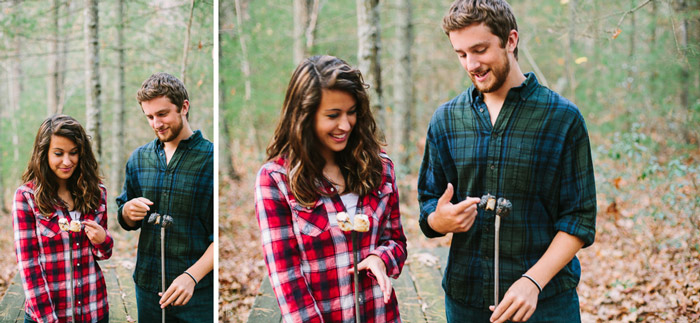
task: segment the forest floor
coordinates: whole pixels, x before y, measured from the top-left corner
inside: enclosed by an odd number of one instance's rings
[[[657,182],[623,174],[634,171],[627,160],[605,158],[596,163],[596,181],[599,187],[598,196],[597,234],[595,243],[577,254],[582,265],[582,277],[578,288],[583,322],[696,322],[700,317],[700,237],[698,233],[698,172],[673,175],[659,172]],[[220,198],[220,259],[219,263],[220,297],[219,319],[229,322],[244,322],[247,318],[261,281],[268,278],[261,250],[258,228],[254,212],[254,182],[258,165],[239,165],[240,179],[236,181],[222,180]],[[402,221],[408,241],[408,249],[449,245],[449,237],[438,239],[426,239],[420,231],[417,220],[419,212],[416,199],[415,177],[406,177],[398,186],[411,187],[409,196],[401,196]],[[673,207],[664,196],[672,188],[690,199],[679,202],[683,206]],[[691,156],[680,162],[681,166],[697,165],[700,160],[700,153],[691,151]],[[648,210],[661,210],[663,215]]]

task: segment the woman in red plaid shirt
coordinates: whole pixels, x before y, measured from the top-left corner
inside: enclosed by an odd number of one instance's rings
[[[400,322],[398,304],[389,277],[398,278],[406,258],[406,241],[400,219],[398,194],[391,160],[381,151],[377,127],[370,110],[365,84],[359,71],[340,59],[330,56],[314,56],[303,61],[294,71],[288,87],[280,119],[272,141],[267,150],[268,161],[259,172],[256,183],[256,209],[269,276],[285,322],[355,322],[355,305],[353,275],[353,247],[360,250],[359,270],[360,322]],[[369,219],[369,231],[359,233],[359,246],[352,246],[351,232],[341,230],[336,217],[339,212],[347,212],[350,216],[364,214]]]
[[[76,322],[108,322],[108,307],[105,283],[101,270],[96,260],[107,259],[111,256],[113,241],[107,229],[106,191],[99,178],[98,165],[92,151],[89,139],[82,126],[74,118],[64,115],[54,115],[43,122],[36,136],[32,155],[23,177],[24,184],[16,192],[12,210],[16,257],[26,297],[25,322],[70,322],[73,315]],[[73,276],[72,294],[70,272]]]

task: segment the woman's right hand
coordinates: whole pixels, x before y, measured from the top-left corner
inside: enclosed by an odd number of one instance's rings
[[[381,289],[383,293],[384,299],[384,303],[387,304],[390,300],[393,287],[392,286],[391,280],[388,276],[386,270],[386,266],[383,260],[378,256],[373,254],[370,255],[359,263],[358,264],[358,271],[363,270],[370,270],[377,280]],[[349,268],[347,273],[353,274],[354,268]]]

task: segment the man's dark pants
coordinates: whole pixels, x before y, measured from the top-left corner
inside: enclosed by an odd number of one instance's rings
[[[213,322],[214,317],[213,308],[214,307],[213,286],[195,290],[192,297],[186,305],[182,306],[170,306],[166,308],[166,322],[172,323],[185,322]],[[162,318],[161,310],[159,304],[160,296],[156,293],[145,290],[136,285],[136,296],[138,312],[138,322],[160,322]]]
[[[543,323],[547,322],[554,323],[558,323],[581,322],[579,303],[578,297],[575,288],[543,300],[538,303],[535,311],[527,323]],[[487,309],[475,308],[465,304],[457,302],[445,294],[445,302],[447,322],[469,322],[484,323],[489,322],[492,312]]]

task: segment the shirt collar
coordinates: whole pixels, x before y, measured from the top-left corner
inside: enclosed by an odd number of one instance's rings
[[[520,85],[510,89],[509,93],[513,92],[518,94],[521,99],[525,99],[532,94],[539,84],[537,78],[533,72],[529,72],[525,74],[526,80]],[[471,85],[468,90],[468,95],[472,103],[483,101],[483,94],[476,89],[474,85]]]
[[[195,130],[191,136],[185,139],[181,140],[179,144],[178,145],[178,149],[183,148],[189,148],[193,147],[203,139],[203,137],[201,133],[201,130]],[[162,149],[164,144],[164,143],[157,138],[155,140],[156,146],[158,149]]]

